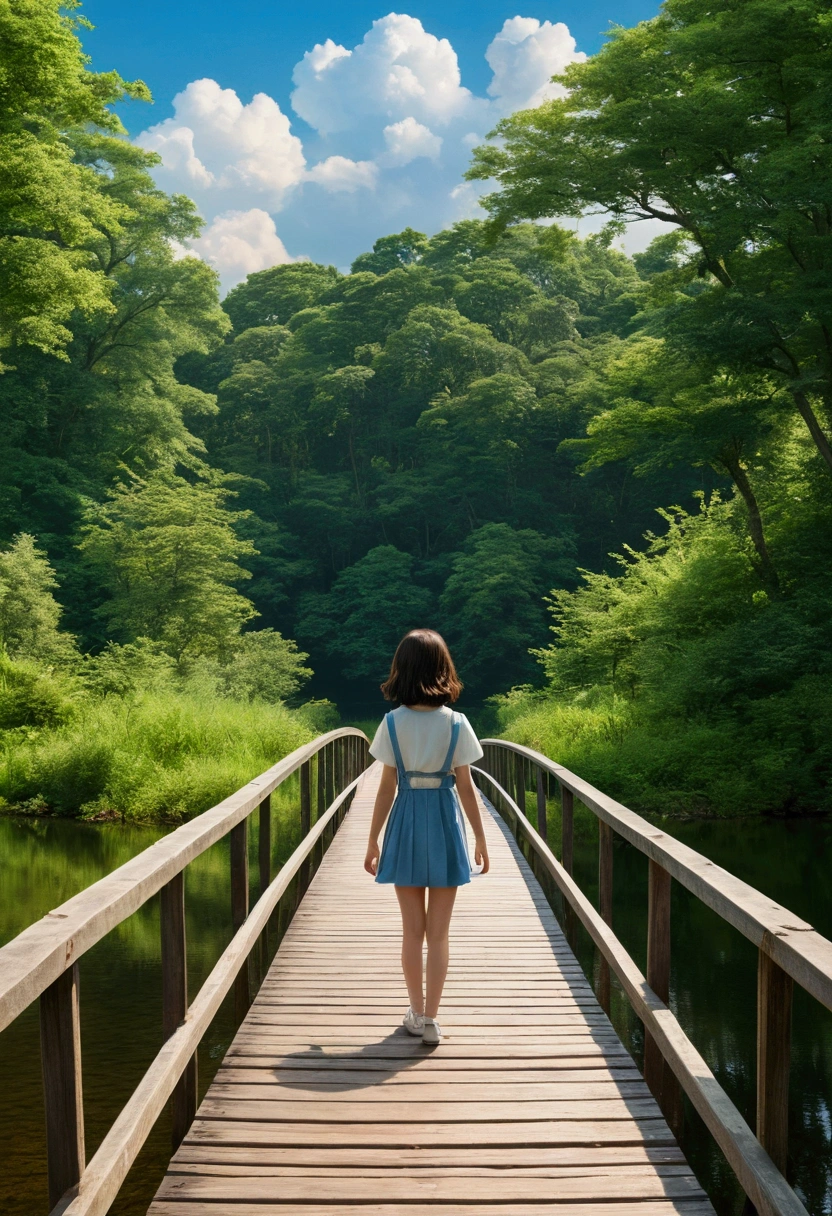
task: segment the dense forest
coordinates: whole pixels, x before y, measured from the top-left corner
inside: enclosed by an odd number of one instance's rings
[[[0,531],[0,795],[10,807],[176,817],[199,810],[342,711],[353,719],[379,716],[378,685],[401,632],[427,622],[448,636],[466,686],[464,707],[485,726],[537,746],[638,808],[659,813],[739,813],[826,808],[831,761],[832,354],[829,21],[820,2],[668,0],[655,20],[614,33],[598,56],[567,69],[565,97],[510,117],[475,155],[471,177],[489,181],[488,219],[463,221],[430,237],[412,229],[380,239],[345,272],[304,261],[254,273],[220,302],[215,272],[181,248],[202,223],[191,201],[155,188],[152,155],[128,142],[112,108],[122,97],[146,98],[145,86],[88,69],[75,20],[53,0],[15,0],[0,8],[5,74],[0,80],[0,158],[9,171],[0,193]],[[633,258],[620,250],[627,222],[662,219],[668,230]],[[602,231],[579,240],[566,217],[604,212]]]

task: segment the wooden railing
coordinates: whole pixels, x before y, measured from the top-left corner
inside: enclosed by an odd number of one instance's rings
[[[706,1124],[752,1204],[764,1216],[806,1216],[805,1207],[784,1178],[788,1145],[788,1102],[792,998],[794,981],[832,1010],[832,943],[792,913],[542,754],[502,739],[487,739],[482,766],[473,771],[480,788],[507,819],[527,857],[552,878],[563,898],[568,937],[577,917],[602,957],[596,994],[606,1013],[610,1013],[610,972],[614,973],[645,1029],[644,1076],[673,1130],[679,1130],[682,1089]],[[674,879],[758,947],[757,1114],[755,1135],[668,1008],[670,969],[670,893]],[[612,932],[613,839],[615,832],[649,858],[646,978]],[[574,802],[576,798],[599,820],[599,906],[596,910],[573,880]],[[550,783],[560,789],[562,828],[560,863],[547,844],[547,799]],[[536,829],[526,814],[529,793],[536,804]]]
[[[45,1102],[49,1199],[52,1216],[104,1216],[164,1106],[172,1098],[173,1148],[178,1147],[192,1122],[197,1104],[197,1047],[226,995],[234,988],[235,1017],[241,1021],[248,1009],[255,978],[251,952],[261,944],[270,919],[296,878],[294,896],[300,898],[329,837],[337,830],[367,759],[368,740],[361,731],[348,728],[332,731],[301,747],[216,806],[183,825],[34,924],[0,950],[0,1032],[36,999],[40,1000],[41,1049]],[[85,1162],[81,1038],[78,993],[80,956],[160,891],[163,1046],[89,1163]],[[234,936],[192,1002],[188,1002],[184,891],[184,872],[189,863],[226,835],[230,835],[231,903]],[[300,844],[272,881],[271,794],[296,771],[299,775]],[[259,899],[249,911],[248,818],[259,808]],[[318,815],[312,827],[313,764]]]

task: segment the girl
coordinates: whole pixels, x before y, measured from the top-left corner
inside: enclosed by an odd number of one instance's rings
[[[400,706],[386,715],[377,731],[369,753],[385,765],[375,803],[364,867],[380,883],[394,883],[402,915],[403,937],[401,962],[411,1004],[403,1021],[406,1030],[429,1044],[440,1043],[442,1035],[436,1018],[449,962],[448,932],[457,888],[471,880],[464,825],[459,808],[460,801],[475,834],[475,861],[482,874],[488,872],[489,862],[478,802],[468,766],[484,754],[467,719],[449,708],[463,689],[444,638],[432,630],[420,629],[408,633],[398,645],[387,681],[380,687],[386,699],[398,702]],[[423,996],[423,941],[427,938],[426,992]],[[381,855],[377,840],[392,808]]]

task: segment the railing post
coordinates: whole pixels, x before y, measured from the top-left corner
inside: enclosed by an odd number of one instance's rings
[[[307,836],[311,829],[311,803],[310,764],[307,760],[300,768],[300,829],[301,841]],[[311,862],[309,857],[302,864],[299,875],[299,892],[301,896],[306,890],[309,884]]]
[[[612,926],[613,866],[613,835],[612,828],[599,818],[599,912],[607,925]],[[609,1017],[611,1010],[611,981],[609,964],[602,955],[600,961],[597,996],[600,1004]]]
[[[163,1037],[166,1041],[184,1020],[187,1012],[188,1002],[186,934],[183,870],[162,888],[160,905],[162,994],[162,1021]],[[171,1100],[172,1128],[172,1151],[176,1152],[193,1122],[197,1103],[197,1054],[194,1053],[174,1089]]]
[[[538,766],[536,770],[537,823],[537,829],[539,834],[546,843],[548,839],[547,816],[547,804],[546,793],[544,785],[544,777],[542,768]]]
[[[249,908],[248,826],[247,818],[232,828],[230,834],[231,872],[231,896],[233,929],[235,934],[247,919]],[[245,1018],[250,1004],[249,959],[235,978],[234,993],[235,1017],[238,1024]]]
[[[515,758],[515,780],[516,788],[515,801],[520,811],[525,815],[526,813],[526,779],[525,762],[524,758],[516,753]]]
[[[67,1190],[79,1183],[85,1167],[85,1155],[79,1003],[79,971],[77,962],[71,966],[40,995],[40,1035],[45,1107],[49,1205],[52,1209]]]
[[[779,1170],[785,1174],[788,1154],[788,1103],[793,990],[793,980],[771,958],[765,949],[765,938],[758,954],[757,1086],[757,1137]]]
[[[561,831],[562,839],[561,848],[563,869],[572,877],[573,873],[574,847],[574,797],[572,791],[561,783],[561,814],[562,820]],[[568,901],[564,900],[563,905],[564,927],[565,935],[568,943],[574,951],[577,941],[577,916]]]
[[[266,795],[259,807],[258,859],[259,865],[259,890],[261,897],[271,882],[271,855],[272,851],[271,830],[271,795]]]
[[[272,850],[271,827],[271,797],[269,793],[260,804],[258,814],[258,858],[259,880],[259,895],[261,898],[271,881],[271,856]],[[269,927],[267,923],[261,935],[258,948],[260,976],[262,980],[265,976],[269,959]]]
[[[648,898],[647,983],[666,1006],[669,1002],[671,951],[670,917],[671,913],[671,875],[660,864],[649,859]],[[644,1066],[644,1077],[674,1133],[678,1135],[681,1125],[683,1109],[679,1084],[652,1037],[645,1027]]]

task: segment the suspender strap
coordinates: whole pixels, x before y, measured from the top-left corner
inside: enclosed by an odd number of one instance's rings
[[[454,711],[452,711],[452,726],[450,743],[449,748],[442,767],[442,773],[449,773],[451,770],[451,765],[459,736],[460,728],[460,722],[459,715]]]
[[[398,773],[403,776],[405,771],[397,735],[392,710],[386,716],[389,737],[391,742],[396,762]]]

